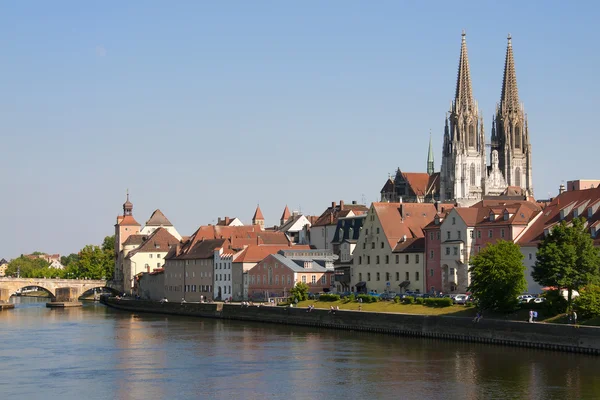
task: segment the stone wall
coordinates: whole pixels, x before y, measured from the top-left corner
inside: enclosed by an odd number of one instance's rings
[[[264,322],[374,332],[398,335],[434,338],[557,350],[600,355],[600,328],[592,327],[577,327],[566,325],[485,319],[476,324],[469,318],[364,312],[339,310],[333,315],[327,310],[315,310],[308,312],[303,308],[293,308],[266,306],[241,307],[237,305],[214,303],[207,304],[191,303],[159,303],[146,301],[124,300],[117,301],[112,298],[104,300],[107,305],[124,310],[217,318],[234,320]]]

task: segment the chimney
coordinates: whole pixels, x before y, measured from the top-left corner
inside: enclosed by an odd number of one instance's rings
[[[225,221],[225,225],[228,226],[230,222],[230,218],[226,216],[224,220]]]
[[[340,210],[343,210],[344,208],[344,201],[342,200],[340,200]]]
[[[353,205],[357,205],[357,201],[355,200],[353,200],[352,203]]]
[[[559,188],[559,195],[565,192],[565,188],[564,184],[561,184]]]
[[[336,207],[336,202],[335,201],[331,203],[331,207],[334,208]]]
[[[219,216],[218,219],[217,223],[220,224],[221,223],[221,219]]]

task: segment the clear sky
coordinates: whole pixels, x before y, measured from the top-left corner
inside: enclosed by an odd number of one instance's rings
[[[143,224],[154,209],[160,208],[183,235],[190,235],[196,227],[230,215],[249,223],[258,202],[270,226],[277,223],[285,205],[309,214],[320,214],[334,200],[375,202],[388,175],[398,167],[407,172],[425,172],[430,128],[434,143],[436,171],[440,165],[444,117],[454,93],[462,29],[466,30],[474,95],[484,116],[487,141],[490,135],[493,112],[500,95],[507,34],[512,34],[519,93],[528,115],[533,154],[533,176],[536,198],[554,197],[562,180],[598,178],[598,109],[600,88],[598,72],[600,34],[598,2],[448,1],[152,1],[4,1],[0,6],[1,81],[0,86],[0,220],[0,257],[10,258],[37,250],[67,255],[112,233],[128,187],[137,221]]]

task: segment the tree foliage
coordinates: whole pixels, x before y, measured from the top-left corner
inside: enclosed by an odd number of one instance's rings
[[[584,289],[580,292],[578,297],[574,301],[576,309],[579,313],[580,317],[585,319],[600,316],[600,285],[590,284]]]
[[[309,287],[306,283],[300,282],[298,282],[290,291],[292,299],[294,300],[303,301],[308,299]]]
[[[599,277],[600,257],[598,249],[594,247],[593,240],[584,227],[585,220],[581,218],[574,218],[571,225],[567,225],[564,221],[555,227],[543,240],[538,246],[537,259],[532,274],[533,279],[541,285],[567,289],[569,308],[572,304],[572,292],[580,289],[591,283],[597,282]]]
[[[68,267],[70,264],[79,260],[79,258],[78,254],[72,253],[67,256],[62,256],[60,260],[61,264],[66,267]]]
[[[38,274],[37,272],[48,268],[50,264],[45,260],[40,258],[30,258],[26,256],[22,255],[21,256],[10,261],[7,267],[6,272],[6,276],[18,276],[26,278],[31,278],[44,277]]]
[[[471,266],[468,270],[471,274],[471,284],[469,289],[477,300],[480,308],[502,311],[510,311],[518,305],[517,296],[526,290],[527,285],[524,273],[525,267],[522,262],[523,256],[518,245],[507,241],[501,240],[496,243],[487,246],[471,259]]]

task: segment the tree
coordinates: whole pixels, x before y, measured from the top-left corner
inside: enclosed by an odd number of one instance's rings
[[[38,272],[41,270],[48,267],[50,264],[43,259],[39,258],[30,258],[26,256],[22,255],[17,258],[10,261],[7,267],[5,274],[8,276],[18,276],[26,278],[31,278],[44,277]]]
[[[110,251],[112,255],[113,251],[114,253],[115,245],[115,235],[111,235],[113,236],[106,236],[103,241],[102,248],[105,251]]]
[[[496,243],[487,246],[472,258],[469,270],[471,277],[471,283],[469,289],[477,300],[479,306],[483,309],[490,309],[502,311],[509,311],[514,310],[518,303],[517,296],[525,291],[527,287],[524,271],[525,267],[522,262],[523,256],[518,245],[507,241],[501,240]]]
[[[593,240],[584,227],[585,220],[581,218],[574,218],[571,225],[567,225],[564,221],[555,227],[542,241],[538,246],[537,259],[532,274],[534,280],[543,286],[554,286],[560,289],[567,289],[568,295],[567,299],[570,310],[572,306],[572,291],[577,291],[591,283],[597,282],[599,277],[600,257],[598,249],[594,247]]]
[[[67,269],[67,273],[76,278],[100,279],[110,277],[114,269],[114,261],[112,252],[108,250],[103,250],[101,247],[92,245],[87,245],[79,252],[79,260],[70,264]]]
[[[62,265],[66,267],[70,265],[72,263],[79,260],[79,256],[77,254],[73,253],[72,253],[67,256],[62,256],[60,261]]]
[[[298,282],[290,291],[292,299],[296,299],[299,301],[303,301],[308,299],[309,286],[305,283],[301,282]]]
[[[574,301],[575,307],[579,313],[579,316],[586,319],[596,317],[600,315],[600,286],[592,284],[590,284],[583,289],[578,297]]]

